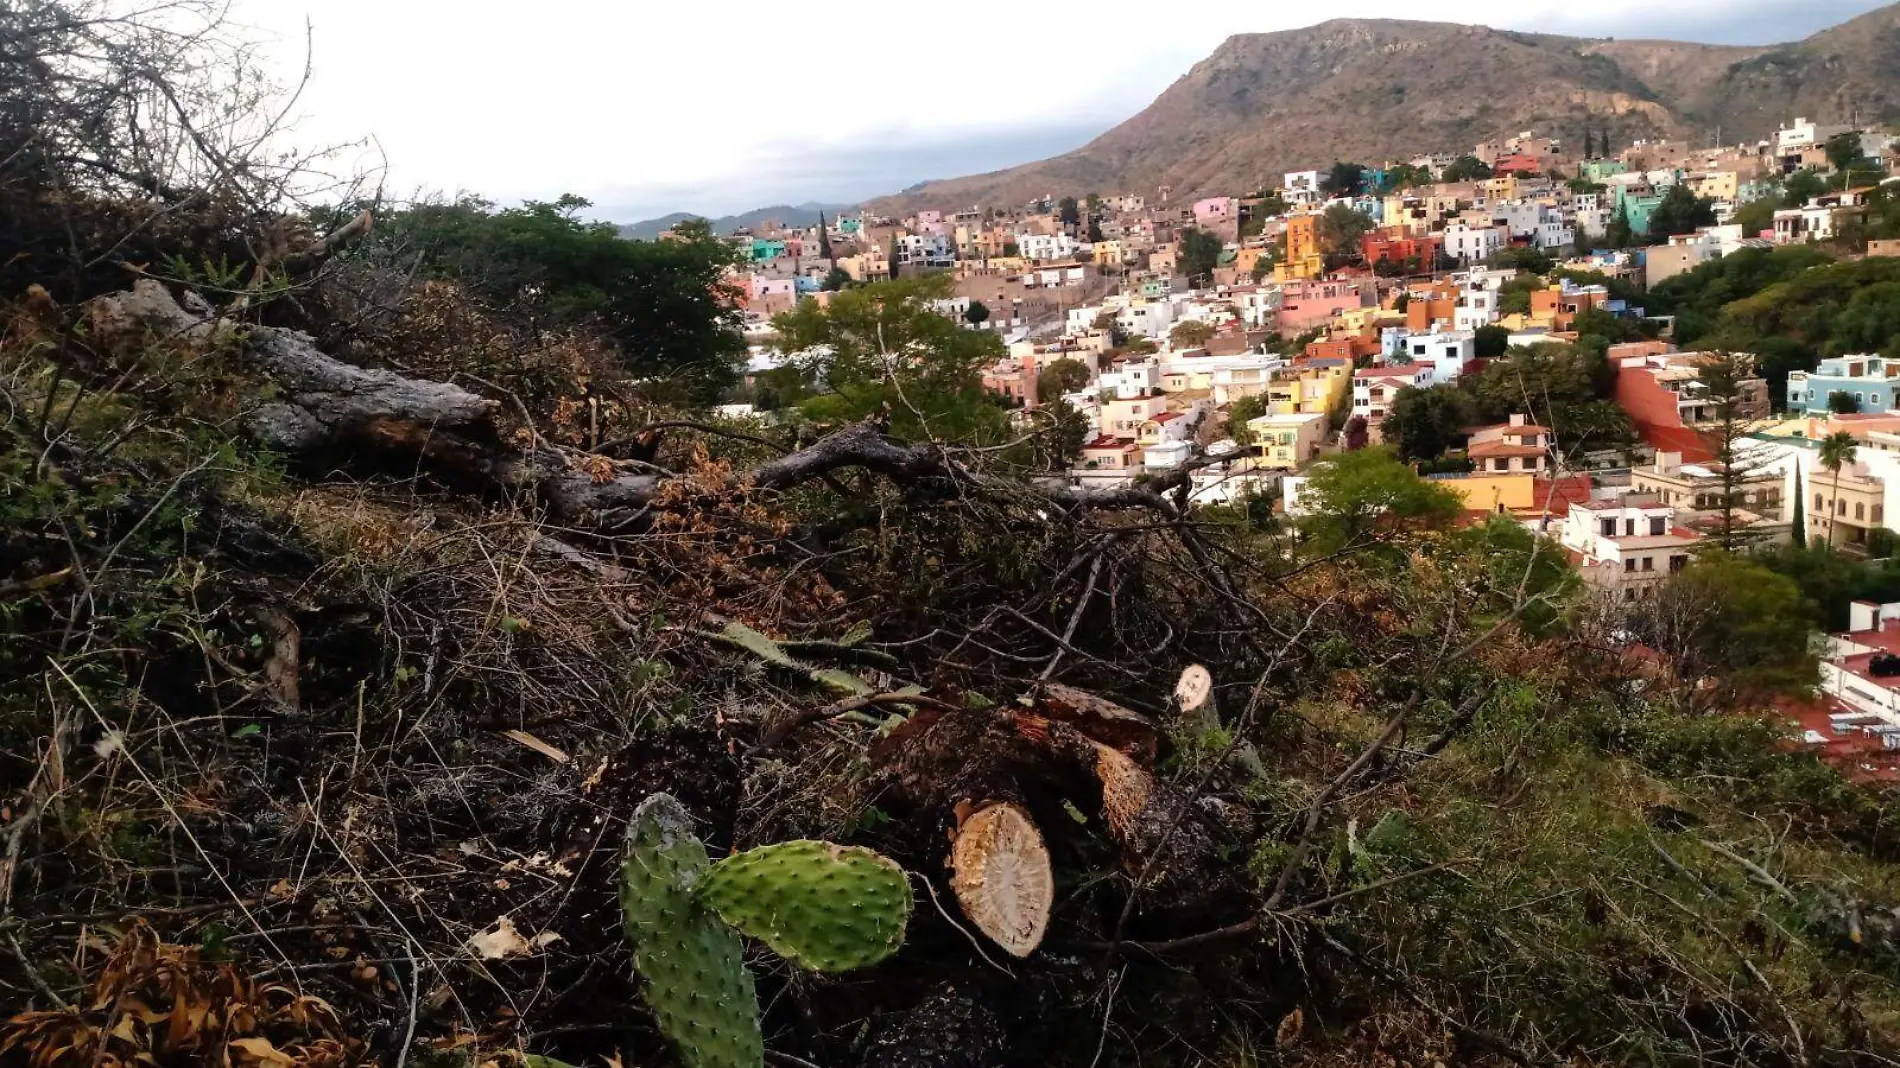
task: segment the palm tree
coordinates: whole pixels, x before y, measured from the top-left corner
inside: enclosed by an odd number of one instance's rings
[[[1852,435],[1845,431],[1836,431],[1821,440],[1819,448],[1819,463],[1831,472],[1833,477],[1833,500],[1828,503],[1829,521],[1827,544],[1831,550],[1834,544],[1835,519],[1841,510],[1838,501],[1840,475],[1843,467],[1854,462],[1857,455],[1857,444]]]

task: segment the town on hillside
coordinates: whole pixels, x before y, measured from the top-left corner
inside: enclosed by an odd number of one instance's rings
[[[1027,427],[1053,407],[1087,424],[1059,478],[1102,489],[1185,468],[1193,503],[1248,502],[1299,518],[1308,479],[1342,454],[1381,445],[1460,500],[1471,522],[1501,514],[1557,541],[1586,581],[1611,599],[1639,600],[1683,568],[1705,542],[1826,543],[1849,555],[1889,555],[1900,520],[1900,364],[1870,348],[1812,359],[1711,347],[1706,324],[1652,307],[1671,282],[1726,257],[1738,264],[1796,247],[1855,257],[1900,257],[1900,137],[1880,129],[1821,125],[1802,116],[1757,143],[1706,148],[1669,140],[1618,145],[1587,128],[1578,142],[1532,132],[1413,159],[1288,173],[1231,195],[1176,198],[1168,187],[921,211],[900,219],[848,213],[804,229],[767,224],[730,235],[742,264],[731,277],[751,341],[750,402],[727,410],[770,417],[773,373],[788,362],[774,319],[867,282],[934,274],[951,280],[935,309],[969,330],[995,333],[1004,352],[981,377]],[[1805,710],[1804,736],[1866,774],[1900,778],[1900,604],[1858,609],[1826,676],[1832,707]]]

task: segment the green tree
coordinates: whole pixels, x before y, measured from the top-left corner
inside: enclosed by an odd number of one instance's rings
[[[1700,227],[1715,225],[1716,219],[1714,202],[1711,198],[1697,197],[1683,182],[1670,186],[1650,215],[1647,234],[1652,243],[1667,236],[1692,233]]]
[[[1716,543],[1722,550],[1732,552],[1753,544],[1760,539],[1740,522],[1737,514],[1749,503],[1746,499],[1749,484],[1766,469],[1768,459],[1749,435],[1757,429],[1760,413],[1755,410],[1756,359],[1749,353],[1710,353],[1698,359],[1698,372],[1712,416],[1704,430],[1713,447],[1718,490]]]
[[[833,249],[829,233],[829,228],[822,210],[819,214],[818,228],[819,240],[819,255],[829,262],[835,260]]]
[[[1474,333],[1474,355],[1480,358],[1491,359],[1503,356],[1508,352],[1510,331],[1502,326],[1487,325],[1478,328]]]
[[[1454,160],[1452,164],[1448,165],[1441,174],[1441,180],[1447,182],[1460,182],[1487,179],[1493,176],[1492,168],[1472,155],[1463,155]]]
[[[1829,392],[1826,402],[1828,410],[1835,414],[1858,414],[1861,410],[1861,401],[1850,392],[1842,390]]]
[[[1066,394],[1078,392],[1088,386],[1093,379],[1088,367],[1077,359],[1065,357],[1054,360],[1038,368],[1037,379],[1037,396],[1040,403],[1052,403]]]
[[[1607,226],[1603,241],[1606,248],[1621,249],[1632,247],[1636,242],[1635,235],[1629,219],[1626,205],[1619,203],[1615,215]]]
[[[1738,699],[1762,699],[1774,694],[1804,692],[1817,681],[1817,661],[1810,638],[1819,614],[1796,582],[1746,555],[1715,553],[1693,560],[1682,572],[1663,584],[1653,598],[1638,603],[1628,628],[1634,637],[1674,658],[1692,707],[1730,706]]]
[[[1565,629],[1583,590],[1582,578],[1571,565],[1561,544],[1533,533],[1514,517],[1493,514],[1483,523],[1456,531],[1449,539],[1448,552],[1472,596],[1469,607],[1482,618],[1494,618],[1515,612],[1518,627],[1534,639],[1555,637]]]
[[[1248,446],[1255,444],[1253,432],[1248,426],[1248,422],[1268,413],[1265,397],[1256,395],[1238,397],[1229,403],[1227,410],[1227,435],[1239,445]]]
[[[1762,197],[1742,205],[1736,212],[1731,221],[1740,227],[1744,237],[1753,237],[1773,227],[1773,216],[1778,207],[1778,201],[1771,197]]]
[[[1406,387],[1400,389],[1389,408],[1381,429],[1384,440],[1392,444],[1399,456],[1416,460],[1433,460],[1463,441],[1465,429],[1472,424],[1476,412],[1470,397],[1456,386],[1443,384],[1426,388]]]
[[[1583,153],[1583,159],[1595,159],[1596,157],[1592,131],[1586,126]]]
[[[1835,532],[1838,527],[1836,520],[1839,513],[1839,488],[1842,469],[1855,461],[1857,454],[1857,442],[1847,431],[1837,431],[1822,439],[1819,445],[1818,460],[1821,466],[1831,472],[1833,485],[1833,501],[1828,510],[1829,515],[1827,545],[1830,549],[1834,546]]]
[[[979,300],[971,299],[962,316],[966,322],[974,326],[979,326],[988,321],[991,314],[987,306]]]
[[[924,277],[874,282],[837,293],[826,308],[810,300],[772,320],[781,345],[801,374],[805,398],[799,405],[814,421],[842,422],[887,412],[894,432],[908,438],[993,445],[1009,437],[1008,414],[982,385],[982,372],[1006,353],[995,332],[970,330],[935,309],[934,302],[949,298],[952,280],[945,274]]]
[[[1302,530],[1322,553],[1343,547],[1369,536],[1394,534],[1444,525],[1462,512],[1462,499],[1452,491],[1422,478],[1383,445],[1334,455],[1313,467],[1299,495],[1306,515],[1301,522]]]
[[[1492,361],[1469,383],[1481,421],[1500,424],[1516,413],[1526,414],[1536,423],[1550,428],[1559,445],[1569,452],[1627,447],[1634,442],[1634,430],[1624,410],[1607,398],[1613,393],[1615,372],[1601,354],[1568,345],[1545,343],[1511,350],[1505,358]]]
[[[1058,202],[1058,220],[1065,226],[1071,227],[1077,225],[1080,220],[1080,213],[1077,201],[1073,196],[1065,196]]]
[[[1818,172],[1811,168],[1804,168],[1786,177],[1782,184],[1782,206],[1788,208],[1804,207],[1812,198],[1819,196],[1827,191],[1827,183]]]
[[[1320,185],[1321,191],[1333,197],[1348,197],[1358,195],[1364,188],[1366,180],[1366,167],[1362,164],[1336,161]]]
[[[1857,166],[1868,162],[1862,151],[1861,134],[1856,130],[1850,130],[1830,136],[1823,146],[1825,155],[1831,167],[1844,176]]]
[[[505,317],[530,331],[594,326],[614,342],[620,364],[631,375],[671,386],[688,403],[713,403],[737,382],[745,347],[739,310],[726,273],[741,260],[731,244],[712,235],[702,219],[673,227],[673,238],[654,241],[627,241],[612,224],[588,222],[580,215],[591,203],[576,196],[564,196],[552,202],[531,202],[508,210],[471,196],[449,203],[422,204],[380,217],[371,239],[350,255],[403,272],[454,280]]]
[[[1182,231],[1179,242],[1178,266],[1184,275],[1197,284],[1205,284],[1218,262],[1223,246],[1219,238],[1210,232],[1191,227]]]
[[[1020,256],[1020,247],[1018,243],[1014,241],[1006,241],[1002,248],[1002,256],[1006,258],[1014,258]]]
[[[1328,206],[1319,219],[1318,227],[1322,244],[1329,256],[1342,261],[1354,262],[1364,260],[1360,239],[1377,225],[1368,216],[1348,205],[1342,203]]]
[[[852,277],[848,271],[841,267],[833,266],[827,273],[821,285],[821,290],[834,292],[849,287],[853,282]]]
[[[1187,349],[1196,348],[1206,344],[1214,336],[1214,329],[1211,324],[1198,320],[1186,320],[1174,325],[1170,332],[1170,345],[1176,349]]]

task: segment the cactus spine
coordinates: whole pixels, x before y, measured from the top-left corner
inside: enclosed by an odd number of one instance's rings
[[[621,892],[625,931],[633,947],[635,965],[659,1027],[677,1047],[686,1068],[757,1068],[763,1064],[763,1046],[754,981],[742,962],[742,943],[735,932],[696,900],[696,889],[711,867],[705,848],[694,834],[688,813],[672,796],[660,792],[645,799],[630,818]]]
[[[913,900],[906,876],[898,864],[870,850],[802,839],[761,847],[720,860],[699,884],[698,897],[724,921],[801,967],[826,973],[872,965],[895,951],[902,943]]]

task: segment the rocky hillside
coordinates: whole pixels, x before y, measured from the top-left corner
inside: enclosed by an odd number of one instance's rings
[[[1342,19],[1292,31],[1232,37],[1140,113],[1073,153],[1007,170],[929,184],[911,196],[881,201],[879,208],[1019,201],[1047,193],[1172,187],[1176,196],[1251,188],[1292,169],[1324,166],[1336,159],[1371,160],[1456,147],[1527,129],[1578,138],[1586,127],[1609,130],[1619,142],[1652,135],[1712,137],[1718,124],[1725,140],[1764,135],[1795,114],[1833,121],[1900,118],[1900,6],[1895,4],[1790,45],[1731,47],[1674,42],[1595,40],[1430,22]]]

